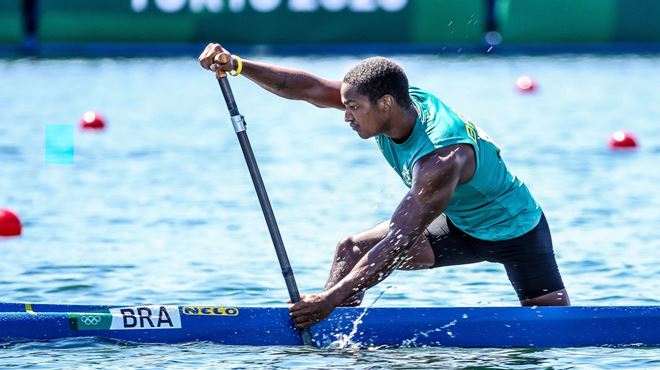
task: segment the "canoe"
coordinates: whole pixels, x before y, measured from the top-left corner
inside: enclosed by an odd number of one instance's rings
[[[429,346],[474,347],[537,347],[614,346],[660,346],[660,306],[574,306],[569,307],[420,307],[338,308],[325,320],[310,328],[315,344],[320,347]],[[93,337],[138,343],[180,343],[205,341],[228,345],[302,345],[302,340],[292,324],[286,307],[185,306],[166,305],[118,306],[0,303],[0,338],[4,341],[36,341],[78,337]]]

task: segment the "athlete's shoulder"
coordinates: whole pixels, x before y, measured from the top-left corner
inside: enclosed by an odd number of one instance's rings
[[[409,89],[409,94],[413,103],[418,109],[422,114],[422,118],[432,118],[436,112],[445,110],[449,109],[443,101],[434,94],[426,90],[411,86]]]
[[[428,91],[415,86],[409,86],[409,94],[414,101],[422,101],[431,99],[432,100],[439,100],[434,94]]]

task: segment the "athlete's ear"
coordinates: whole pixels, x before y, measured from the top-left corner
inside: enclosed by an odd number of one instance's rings
[[[395,103],[393,96],[389,94],[385,94],[380,98],[378,103],[380,108],[388,113]]]

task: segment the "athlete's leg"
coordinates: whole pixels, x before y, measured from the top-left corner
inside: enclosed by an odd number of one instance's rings
[[[533,298],[521,300],[521,305],[524,306],[570,306],[570,301],[569,297],[565,288]]]
[[[326,290],[332,287],[348,274],[362,257],[387,235],[390,221],[388,220],[383,222],[371,229],[345,238],[338,243],[332,265],[329,277],[325,286]],[[422,235],[411,249],[399,268],[409,270],[427,268],[431,267],[434,263],[434,255],[430,245],[425,236]],[[359,292],[343,303],[343,305],[353,306],[361,303],[364,292]]]
[[[562,280],[555,257],[549,228],[544,215],[536,227],[528,233],[517,238],[506,241],[495,242],[491,245],[481,249],[480,252],[490,254],[485,258],[490,261],[503,263],[510,281],[517,294],[521,305],[526,306],[570,306],[570,300]]]
[[[401,263],[397,268],[401,270],[411,270],[428,269],[434,266],[435,260],[435,256],[429,241],[425,235],[421,235]]]
[[[346,237],[337,244],[330,273],[325,286],[326,290],[332,287],[351,271],[357,262],[367,252],[387,235],[389,227],[389,219],[366,231]]]

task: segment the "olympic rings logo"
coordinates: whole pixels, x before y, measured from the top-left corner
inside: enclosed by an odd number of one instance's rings
[[[81,316],[79,319],[82,323],[89,326],[93,326],[97,325],[101,322],[102,318],[98,315],[84,315],[86,316]]]

